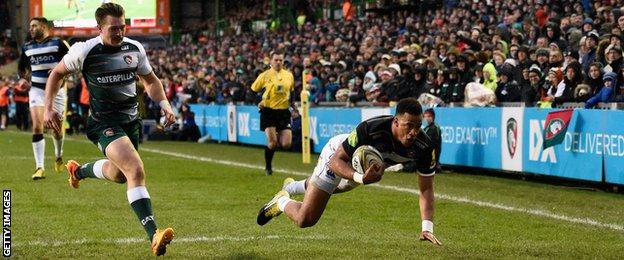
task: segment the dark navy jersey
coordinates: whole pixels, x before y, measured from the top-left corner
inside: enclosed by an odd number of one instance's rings
[[[392,134],[391,127],[394,117],[392,116],[382,116],[369,119],[359,124],[356,129],[351,132],[349,136],[342,144],[343,148],[349,157],[352,157],[356,149],[360,146],[365,145],[369,145],[374,147],[382,154],[384,161],[387,165],[415,163],[417,171],[420,175],[429,176],[435,174],[436,158],[434,146],[429,138],[423,131],[420,131],[413,143],[410,147],[406,147],[399,141],[394,139]]]
[[[22,52],[19,63],[18,68],[21,75],[26,75],[28,71],[32,71],[31,82],[31,86],[34,87],[44,89],[51,69],[53,69],[62,59],[64,55],[68,53],[69,45],[65,41],[55,37],[48,37],[41,42],[37,42],[33,40],[25,44],[22,48]]]

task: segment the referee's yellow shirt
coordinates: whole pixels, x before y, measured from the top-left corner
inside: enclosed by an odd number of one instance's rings
[[[290,95],[294,88],[294,77],[292,73],[284,69],[282,69],[278,72],[272,68],[260,74],[251,87],[254,92],[259,92],[263,89],[266,89],[262,98],[265,107],[273,109],[289,109],[289,103]]]

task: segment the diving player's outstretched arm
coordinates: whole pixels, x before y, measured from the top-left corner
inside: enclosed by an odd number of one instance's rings
[[[420,236],[420,240],[428,241],[436,245],[443,245],[434,235],[433,230],[434,204],[435,198],[433,184],[435,174],[436,158],[434,149],[425,150],[420,158],[417,169],[420,194],[419,198],[419,202],[422,224],[422,231]]]
[[[433,235],[433,224],[432,222],[434,214],[434,195],[433,182],[434,176],[419,176],[419,186],[420,192],[419,201],[421,218],[423,221],[423,227],[421,234],[420,239],[429,241],[437,245],[442,245],[440,241]]]
[[[70,73],[67,69],[63,60],[61,60],[54,68],[51,72],[46,83],[45,91],[44,106],[44,123],[47,128],[51,128],[60,133],[62,123],[61,121],[62,115],[57,112],[53,109],[54,103],[54,98],[58,93],[61,86],[61,82],[64,77]]]

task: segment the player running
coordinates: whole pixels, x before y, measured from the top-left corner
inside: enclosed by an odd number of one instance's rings
[[[29,104],[33,126],[32,146],[36,167],[31,179],[36,180],[45,178],[44,166],[45,148],[45,140],[43,135],[44,125],[44,100],[46,83],[49,73],[61,60],[68,50],[69,46],[66,42],[56,37],[50,37],[50,25],[47,19],[43,17],[35,17],[30,20],[29,31],[32,40],[23,46],[20,60],[18,66],[18,73],[21,79],[18,81],[17,89],[21,91],[28,91],[30,103]],[[64,169],[64,163],[62,158],[64,137],[64,130],[61,126],[53,132],[53,139],[55,150],[55,171],[61,173]],[[59,90],[53,98],[53,108],[59,115],[64,116],[67,99],[65,84],[63,83]],[[65,121],[61,117],[60,121]]]
[[[136,75],[142,81],[147,93],[151,99],[159,103],[168,125],[175,121],[171,107],[165,96],[163,86],[152,70],[143,47],[139,42],[124,37],[125,29],[124,10],[119,4],[109,3],[100,6],[95,13],[100,35],[87,41],[74,44],[64,58],[53,70],[47,83],[45,110],[45,121],[47,126],[59,130],[61,122],[59,113],[52,109],[53,98],[58,90],[58,83],[62,78],[70,73],[82,72],[90,94],[90,114],[87,124],[87,136],[104,154],[108,158],[81,165],[71,159],[66,166],[69,172],[69,184],[74,188],[78,188],[82,179],[89,178],[98,178],[120,183],[127,183],[127,197],[130,204],[152,243],[151,250],[156,255],[164,254],[167,246],[173,238],[173,229],[167,228],[163,230],[157,229],[149,194],[146,188],[144,167],[137,151],[141,126],[137,108]]]
[[[320,218],[332,194],[348,191],[362,184],[368,184],[377,182],[381,179],[384,172],[384,165],[372,164],[364,174],[357,173],[351,166],[351,158],[356,149],[363,145],[370,145],[377,149],[382,155],[386,165],[411,162],[416,163],[419,176],[420,200],[420,206],[422,222],[422,231],[419,239],[429,241],[437,245],[441,245],[440,241],[433,235],[434,198],[433,181],[436,166],[435,153],[431,141],[420,129],[422,121],[422,107],[415,98],[405,98],[398,103],[395,116],[383,116],[370,119],[361,123],[348,135],[339,135],[334,137],[324,146],[312,176],[304,180],[297,181],[287,178],[284,182],[283,189],[276,194],[273,199],[262,207],[257,217],[257,224],[263,225],[283,212],[301,228],[310,227],[316,224]],[[294,201],[289,197],[296,194],[304,194],[303,202]]]

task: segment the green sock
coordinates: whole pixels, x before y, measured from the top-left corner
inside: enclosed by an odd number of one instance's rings
[[[76,171],[76,174],[79,179],[90,178],[97,178],[93,170],[93,163],[87,163],[83,165]]]
[[[146,232],[149,240],[151,242],[157,228],[151,205],[151,201],[147,192],[146,188],[143,186],[138,186],[127,191],[129,203],[132,208]]]

